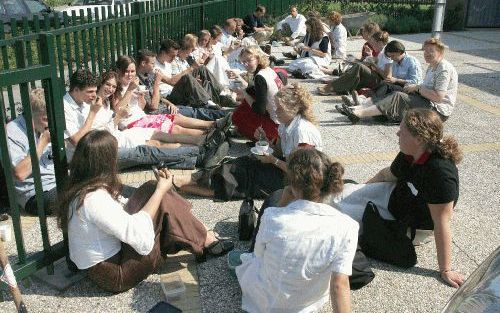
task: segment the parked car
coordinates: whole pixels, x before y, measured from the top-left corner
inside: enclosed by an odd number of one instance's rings
[[[140,0],[76,0],[69,6],[60,11],[65,12],[70,16],[72,15],[72,11],[75,11],[75,16],[80,16],[80,10],[83,10],[83,16],[87,16],[88,9],[91,9],[91,15],[94,19],[96,17],[95,10],[97,7],[98,11],[97,15],[101,20],[105,16],[113,15],[115,12],[115,6],[120,5],[127,5],[129,8],[129,12],[131,9],[131,3],[142,1]],[[104,15],[102,15],[102,8],[104,8]]]
[[[469,277],[465,282],[455,293],[451,298],[441,313],[495,313],[500,312],[500,247],[498,247]]]
[[[40,0],[0,0],[0,18],[4,25],[4,29],[9,32],[12,18],[17,19],[15,20],[21,22],[23,17],[27,17],[31,22],[33,16],[37,15],[40,17],[47,14],[51,16],[59,16],[59,13],[57,12]]]

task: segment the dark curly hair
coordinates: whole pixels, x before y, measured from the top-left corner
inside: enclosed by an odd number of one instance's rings
[[[82,90],[88,87],[96,87],[98,83],[98,81],[95,75],[93,73],[86,69],[77,69],[71,76],[70,79],[70,85],[69,90],[72,91],[76,88]]]
[[[303,199],[317,202],[322,200],[325,197],[331,194],[337,194],[341,192],[343,188],[343,182],[342,177],[344,173],[344,168],[339,162],[332,162],[330,158],[325,154],[313,148],[304,148],[294,151],[289,157],[287,169],[287,177],[290,184],[295,190],[301,190]]]

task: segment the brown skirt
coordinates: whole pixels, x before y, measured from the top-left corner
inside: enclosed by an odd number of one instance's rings
[[[174,191],[170,190],[163,197],[158,212],[153,221],[155,233],[155,243],[153,249],[149,254],[144,256],[139,254],[127,244],[122,243],[121,251],[112,257],[95,265],[88,270],[89,278],[103,289],[112,292],[123,292],[135,286],[156,270],[162,261],[162,255],[172,254],[185,249],[197,254],[202,253],[207,234],[206,228],[191,212],[191,204]],[[154,193],[156,186],[156,181],[148,181],[138,188],[130,198],[125,209],[130,214],[140,211]]]

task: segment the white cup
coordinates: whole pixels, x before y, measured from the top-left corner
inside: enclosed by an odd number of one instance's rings
[[[255,147],[257,153],[262,154],[266,153],[268,151],[269,147],[269,143],[267,141],[263,140],[260,140],[256,142]]]
[[[12,239],[12,231],[10,225],[5,223],[1,223],[0,226],[0,240],[4,241],[5,242],[10,242]]]
[[[145,85],[139,85],[138,87],[138,91],[143,93],[147,92],[147,89]]]

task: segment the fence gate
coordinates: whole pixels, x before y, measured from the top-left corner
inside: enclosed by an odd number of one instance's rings
[[[11,261],[16,277],[20,281],[42,268],[46,266],[49,273],[53,273],[53,262],[65,256],[67,250],[63,240],[53,244],[50,241],[45,213],[43,209],[42,187],[38,157],[36,153],[33,124],[29,122],[33,119],[29,99],[30,87],[44,87],[49,129],[51,134],[52,154],[55,166],[56,177],[58,192],[62,187],[67,175],[67,162],[65,152],[63,134],[65,127],[62,96],[62,87],[61,81],[57,76],[57,68],[54,56],[54,35],[45,33],[41,33],[0,40],[0,49],[2,64],[0,75],[0,159],[4,172],[8,193],[10,212],[14,231],[17,254],[17,260]],[[9,120],[14,119],[21,109],[21,105],[26,124],[33,172],[32,176],[34,179],[42,244],[42,248],[31,249],[29,254],[26,249],[20,218],[20,208],[16,200],[13,169],[7,145],[6,124]],[[32,48],[39,52],[36,58],[29,58]],[[0,300],[1,298],[1,289],[7,289],[7,284],[0,282]],[[15,55],[15,63],[8,56]]]
[[[500,27],[500,0],[469,0],[467,8],[466,27]]]

